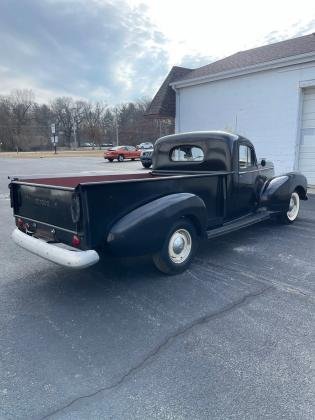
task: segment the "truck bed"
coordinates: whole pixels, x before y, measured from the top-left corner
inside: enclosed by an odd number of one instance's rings
[[[111,174],[101,175],[79,175],[71,176],[55,177],[33,178],[29,178],[21,180],[23,183],[27,183],[41,185],[50,186],[65,187],[75,189],[79,184],[96,183],[100,183],[118,181],[124,181],[146,179],[150,179],[160,177],[164,175],[160,175],[149,173],[129,173],[127,174],[121,174],[115,175]]]
[[[221,224],[224,216],[222,211],[224,180],[230,175],[227,171],[198,173],[160,172],[119,174],[115,175],[106,174],[102,175],[76,175],[57,177],[35,177],[20,179],[14,178],[10,184],[11,192],[11,201],[16,219],[22,219],[38,230],[53,232],[53,238],[68,245],[73,235],[79,235],[81,239],[80,249],[97,248],[105,244],[106,235],[113,224],[122,217],[138,207],[166,195],[186,192],[198,195],[206,204],[208,215],[208,226],[216,226]],[[77,221],[72,217],[76,199],[78,199],[80,211],[80,217]]]

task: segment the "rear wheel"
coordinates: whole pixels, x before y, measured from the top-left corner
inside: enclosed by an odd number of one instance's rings
[[[192,260],[197,247],[198,239],[194,225],[190,221],[183,219],[174,224],[171,229],[160,252],[153,255],[153,261],[156,267],[162,272],[168,274],[176,274],[185,271],[189,266]]]
[[[150,168],[151,164],[152,163],[142,163],[143,167],[146,168]]]
[[[120,162],[123,162],[124,160],[124,156],[123,155],[119,155],[117,159],[119,163]]]
[[[300,207],[300,201],[299,194],[295,190],[291,195],[289,204],[289,208],[288,211],[281,213],[278,217],[278,222],[286,224],[290,224],[294,222],[298,216]]]
[[[135,158],[131,158],[132,161],[135,161]]]

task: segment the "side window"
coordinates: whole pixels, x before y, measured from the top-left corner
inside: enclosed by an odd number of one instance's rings
[[[200,147],[185,145],[181,145],[183,146],[179,146],[172,149],[170,157],[172,161],[176,162],[199,161],[203,161],[204,159],[204,155],[203,151]]]
[[[239,146],[239,169],[244,169],[249,168],[255,166],[255,156],[253,151],[249,146],[240,144],[242,145]]]

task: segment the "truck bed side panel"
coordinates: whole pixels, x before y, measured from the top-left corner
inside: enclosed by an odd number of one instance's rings
[[[223,221],[222,196],[222,183],[223,175],[204,175],[199,177],[193,176],[189,176],[164,179],[163,178],[153,181],[129,182],[81,185],[81,197],[84,197],[89,229],[88,236],[88,245],[93,248],[105,245],[105,239],[111,226],[122,217],[136,208],[160,197],[170,194],[186,192],[194,194],[200,197],[205,203],[208,215],[208,226],[219,225]]]

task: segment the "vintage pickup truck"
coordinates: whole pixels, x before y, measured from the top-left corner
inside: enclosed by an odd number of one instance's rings
[[[152,172],[131,174],[51,177],[12,178],[9,186],[16,227],[12,235],[14,242],[33,253],[67,267],[83,268],[98,262],[100,253],[105,252],[114,256],[152,255],[156,267],[164,273],[172,274],[181,272],[189,266],[197,249],[199,239],[204,238],[210,239],[273,217],[283,223],[293,223],[298,216],[300,200],[307,200],[307,182],[305,176],[294,172],[275,177],[273,165],[263,159],[258,163],[253,144],[244,137],[224,132],[211,131],[177,134],[161,138],[155,143]]]

